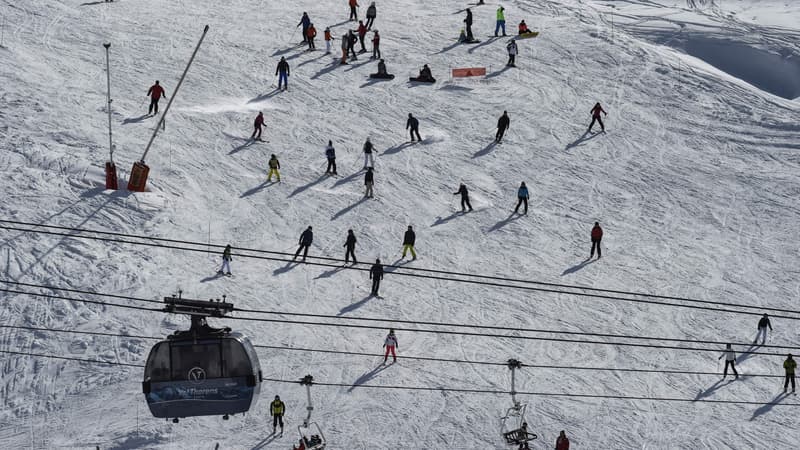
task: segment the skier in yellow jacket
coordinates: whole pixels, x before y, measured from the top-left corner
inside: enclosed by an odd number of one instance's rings
[[[277,182],[281,181],[279,170],[280,168],[280,164],[276,156],[277,155],[272,154],[270,159],[268,163],[269,169],[268,175],[267,182],[271,182],[271,179],[274,174],[277,178]]]

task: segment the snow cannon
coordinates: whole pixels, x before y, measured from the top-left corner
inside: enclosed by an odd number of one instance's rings
[[[144,192],[150,168],[142,161],[134,162],[131,172],[127,187],[128,190],[134,192]]]
[[[118,185],[117,172],[115,164],[111,161],[107,161],[105,165],[105,189],[118,190]]]

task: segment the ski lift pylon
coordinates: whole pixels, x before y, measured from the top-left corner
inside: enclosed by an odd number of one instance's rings
[[[522,363],[515,359],[508,359],[507,366],[511,371],[511,388],[512,406],[507,410],[506,415],[501,418],[501,432],[506,444],[518,446],[538,438],[537,435],[528,431],[528,425],[525,416],[527,405],[516,400],[515,379],[516,370],[522,368]]]
[[[307,415],[302,424],[298,426],[298,431],[306,450],[322,450],[326,448],[327,442],[323,432],[317,423],[310,420],[314,409],[311,398],[311,387],[313,384],[313,376],[309,374],[304,377],[300,380],[300,384],[306,387],[307,397]]]

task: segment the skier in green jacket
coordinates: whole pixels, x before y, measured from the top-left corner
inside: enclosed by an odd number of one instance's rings
[[[497,10],[496,15],[496,26],[494,36],[496,37],[498,36],[498,32],[502,27],[502,36],[506,36],[505,20],[504,13],[504,9],[501,5]]]
[[[231,277],[230,263],[231,259],[231,247],[229,243],[225,248],[222,255],[222,266],[218,272],[218,274],[224,274]]]

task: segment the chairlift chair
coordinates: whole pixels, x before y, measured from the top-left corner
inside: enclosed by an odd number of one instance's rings
[[[508,409],[505,416],[501,417],[501,432],[504,439],[507,444],[518,446],[524,443],[537,439],[537,435],[528,431],[525,413],[527,405],[516,400],[515,379],[515,370],[522,368],[522,363],[514,359],[509,359],[507,365],[511,372],[511,394],[513,406]]]
[[[324,434],[319,426],[315,421],[310,423],[306,423],[298,426],[298,431],[303,442],[306,450],[322,450],[326,448],[327,441],[326,440]]]

